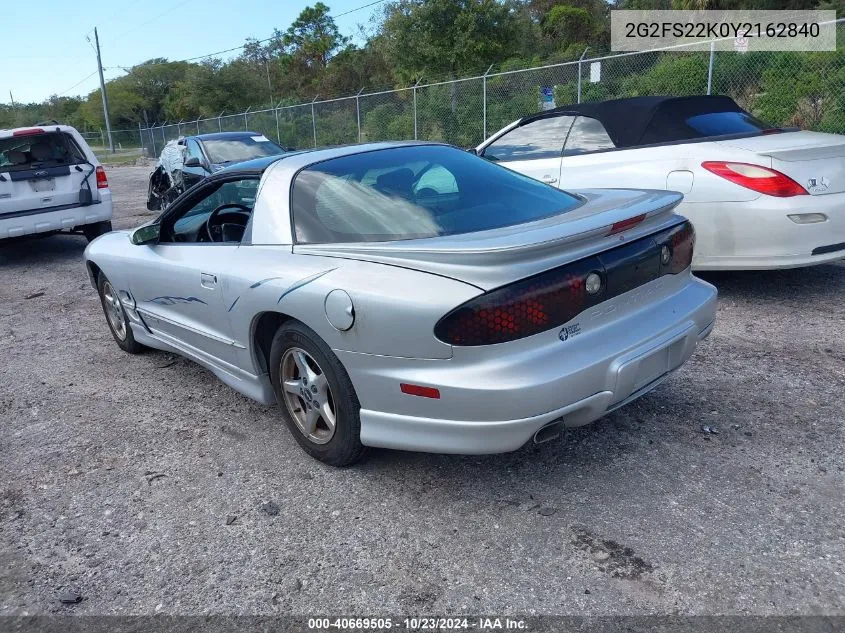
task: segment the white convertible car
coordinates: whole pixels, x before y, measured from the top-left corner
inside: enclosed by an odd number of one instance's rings
[[[280,404],[283,418],[302,447],[314,457],[334,465],[352,464],[368,446],[457,453],[486,453],[512,450],[531,440],[542,443],[560,434],[560,428],[588,423],[648,392],[684,363],[713,326],[717,291],[689,273],[695,235],[689,222],[672,212],[681,197],[673,192],[632,190],[563,192],[445,145],[383,143],[289,154],[242,163],[217,172],[179,197],[157,220],[134,231],[115,231],[92,242],[84,254],[89,274],[100,295],[107,323],[119,347],[132,354],[145,346],[174,351],[203,364],[230,386],[265,404]]]
[[[631,187],[677,191],[685,195],[678,211],[694,222],[697,238],[693,270],[726,270],[790,268],[818,264],[845,257],[845,136],[770,127],[739,107],[731,98],[720,96],[688,97],[640,97],[567,106],[526,117],[507,126],[475,149],[477,154],[506,167],[562,188]]]

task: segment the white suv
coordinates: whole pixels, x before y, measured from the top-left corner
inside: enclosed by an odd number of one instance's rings
[[[104,233],[111,231],[112,200],[105,171],[86,142],[74,128],[64,125],[51,124],[36,127],[0,130],[0,240],[31,234],[64,230],[81,231],[89,241]]]

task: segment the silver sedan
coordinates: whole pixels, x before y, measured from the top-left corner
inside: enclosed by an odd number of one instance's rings
[[[583,425],[651,390],[685,362],[714,325],[716,289],[690,274],[695,232],[689,222],[672,212],[681,195],[665,191],[613,190],[561,191],[444,144],[383,143],[288,154],[241,164],[215,174],[178,198],[157,220],[134,230],[109,233],[90,244],[84,255],[92,283],[99,292],[109,328],[119,347],[132,354],[149,347],[176,352],[208,368],[226,384],[261,403],[274,404],[299,444],[313,457],[337,466],[355,463],[369,446],[451,453],[498,453],[556,437],[564,426]]]

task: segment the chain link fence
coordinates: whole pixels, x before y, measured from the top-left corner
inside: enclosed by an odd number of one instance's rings
[[[165,143],[182,135],[227,131],[254,131],[279,141],[286,148],[304,148],[372,141],[417,139],[443,141],[464,147],[474,146],[515,119],[555,105],[646,95],[725,94],[769,124],[845,134],[845,20],[837,21],[838,50],[830,52],[728,52],[680,47],[646,52],[587,57],[578,60],[534,68],[487,73],[479,76],[299,104],[279,104],[275,107],[187,122],[154,124],[148,128],[114,131],[115,145],[141,147],[148,156],[157,157]]]

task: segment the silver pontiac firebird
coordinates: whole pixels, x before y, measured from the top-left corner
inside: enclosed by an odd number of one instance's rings
[[[281,415],[302,448],[317,459],[339,467],[358,461],[367,446],[449,453],[498,453],[555,438],[562,428],[586,424],[648,392],[684,363],[714,325],[717,290],[690,273],[695,231],[689,222],[672,212],[682,197],[670,191],[590,190],[567,193],[445,144],[379,143],[294,153],[252,161],[218,172],[179,197],[158,219],[133,231],[115,231],[93,241],[85,252],[86,265],[116,343],[129,354],[151,347],[181,354],[204,366],[236,390],[264,404],[280,404]]]

